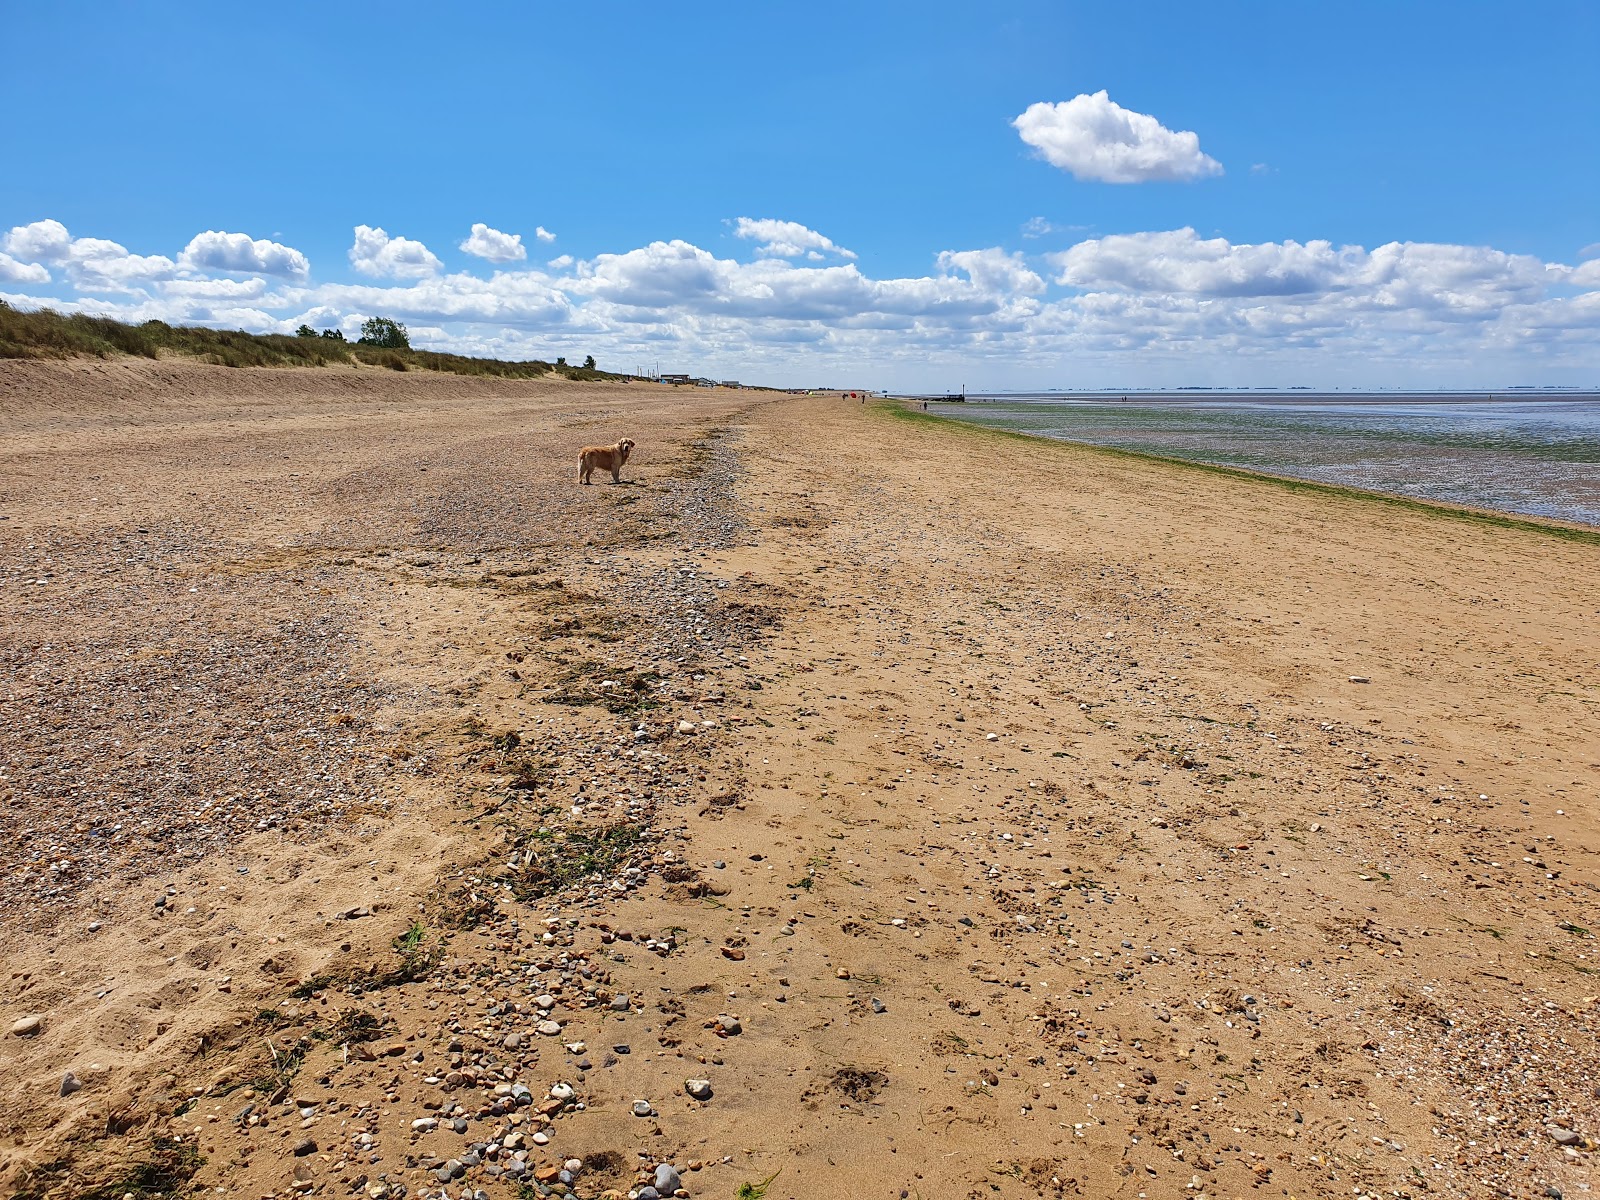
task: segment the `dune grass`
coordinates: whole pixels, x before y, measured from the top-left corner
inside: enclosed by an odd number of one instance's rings
[[[625,375],[534,360],[514,362],[422,350],[382,348],[327,338],[264,334],[171,325],[154,319],[135,326],[104,317],[61,313],[48,309],[24,311],[0,302],[0,358],[66,359],[76,357],[111,357],[180,358],[229,367],[313,367],[367,365],[402,371],[416,370],[517,379],[544,378],[552,375],[573,380],[624,380]]]

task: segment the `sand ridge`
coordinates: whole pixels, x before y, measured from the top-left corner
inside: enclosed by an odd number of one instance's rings
[[[211,398],[146,378],[152,410],[185,409],[172,429],[125,426],[78,396],[53,437],[8,445],[5,508],[71,579],[86,481],[123,498],[87,527],[154,529],[166,478],[202,479],[203,502],[177,546],[189,580],[245,579],[216,603],[278,627],[316,611],[346,636],[336,661],[359,687],[325,717],[378,777],[366,794],[225,839],[226,856],[156,874],[29,935],[5,991],[5,1013],[44,1010],[44,1033],[5,1039],[8,1171],[46,1195],[177,1136],[204,1155],[195,1181],[251,1194],[509,1193],[575,1155],[579,1196],[626,1188],[660,1160],[675,1163],[691,1196],[768,1178],[774,1196],[1460,1194],[1582,1184],[1597,1123],[1593,1023],[1595,548],[1061,446],[926,426],[841,400],[558,384],[497,390],[415,382],[379,416],[318,392],[317,372],[224,372],[233,391]],[[639,441],[630,487],[577,489],[563,451],[596,430]],[[284,373],[311,397],[231,438],[215,430],[268,397]],[[47,611],[8,621],[16,669],[36,667]],[[148,977],[138,1002],[94,995],[117,970]],[[8,813],[43,776],[31,760],[7,769]],[[103,437],[131,452],[87,481]],[[66,649],[91,663],[113,651],[86,633]],[[127,605],[130,646],[161,625]],[[402,962],[412,977],[367,987]],[[80,1174],[37,1169],[61,1154]],[[87,1086],[55,1095],[67,1068]]]

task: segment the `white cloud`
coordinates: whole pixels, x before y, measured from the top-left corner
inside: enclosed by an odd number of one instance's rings
[[[1595,258],[1582,263],[1568,272],[1564,272],[1564,281],[1575,286],[1588,287],[1600,287],[1600,258]]]
[[[1080,179],[1112,183],[1136,183],[1156,181],[1188,181],[1223,173],[1220,163],[1201,152],[1197,133],[1168,130],[1154,117],[1120,107],[1103,90],[1058,103],[1039,102],[1031,105],[1011,122],[1025,143],[1035,148],[1046,161]]]
[[[828,254],[833,254],[848,260],[855,260],[856,254],[835,244],[831,239],[796,222],[772,219],[755,219],[741,217],[736,219],[735,236],[742,239],[754,240],[763,243],[757,247],[758,253],[771,257],[794,258],[804,256],[816,262]]]
[[[51,276],[46,268],[36,263],[25,263],[0,250],[0,281],[38,284],[50,282]]]
[[[161,255],[142,256],[133,254],[118,242],[95,238],[74,238],[71,243],[66,264],[69,276],[77,286],[115,290],[129,290],[141,284],[171,276],[177,267],[173,260]]]
[[[1061,271],[1055,282],[1080,289],[1112,288],[1145,293],[1172,293],[1211,297],[1297,297],[1344,294],[1384,308],[1483,309],[1537,296],[1551,279],[1544,263],[1531,256],[1509,254],[1489,248],[1422,243],[1389,243],[1369,251],[1359,246],[1335,247],[1328,241],[1233,244],[1222,238],[1200,239],[1192,228],[1114,236],[1085,241],[1048,258]]]
[[[0,242],[0,249],[25,262],[44,263],[65,262],[69,254],[72,240],[66,227],[59,221],[47,219],[20,226],[13,227]]]
[[[1342,383],[1483,386],[1555,365],[1577,380],[1590,381],[1600,311],[1600,259],[1566,265],[1482,247],[1396,242],[1369,249],[1317,240],[1239,244],[1184,229],[1102,236],[1035,259],[1002,247],[938,252],[925,276],[872,278],[854,262],[816,263],[793,229],[746,228],[761,245],[783,240],[800,253],[739,262],[683,241],[661,241],[579,262],[570,256],[491,274],[427,272],[417,279],[337,284],[264,276],[203,278],[185,274],[165,257],[132,255],[116,241],[74,238],[58,223],[37,222],[11,231],[32,254],[49,255],[65,296],[30,296],[44,267],[6,251],[15,268],[0,260],[0,297],[18,305],[265,331],[336,325],[351,334],[365,314],[391,315],[438,348],[523,358],[583,355],[778,382],[803,382],[865,370],[886,385],[935,389],[949,384],[951,371],[977,386],[1057,386],[1063,383]],[[399,241],[373,230],[373,258]],[[29,277],[5,282],[19,268]]]
[[[462,251],[494,263],[526,260],[527,253],[518,234],[508,234],[490,227],[483,223],[473,223],[469,237],[458,246]],[[537,233],[543,234],[542,226]]]
[[[210,300],[231,300],[254,299],[262,297],[267,292],[267,282],[258,277],[243,280],[229,279],[176,279],[164,282],[160,289],[163,295],[174,298],[186,298]]]
[[[391,238],[381,227],[374,228],[363,224],[355,227],[353,245],[348,253],[351,264],[360,273],[381,278],[418,279],[437,274],[442,268],[442,262],[420,242],[402,237]]]
[[[533,272],[498,272],[488,281],[463,273],[427,278],[402,286],[362,285],[326,285],[300,297],[326,303],[346,312],[379,313],[400,319],[437,323],[492,322],[528,327],[565,324],[571,316],[570,300],[547,279]]]
[[[167,256],[136,256],[117,242],[96,238],[73,238],[61,222],[47,219],[12,228],[0,241],[0,248],[19,261],[19,270],[28,271],[22,282],[47,282],[48,272],[41,280],[20,263],[59,264],[65,267],[69,278],[76,286],[125,291],[143,282],[172,275],[176,265]]]
[[[545,242],[552,242],[556,240],[556,235],[541,226],[536,226],[535,235],[538,240]]]
[[[196,235],[179,255],[178,264],[186,270],[271,274],[296,279],[304,279],[309,273],[309,263],[305,255],[296,249],[266,239],[252,239],[246,234],[211,230]]]
[[[1020,253],[1008,253],[999,248],[957,252],[943,251],[938,255],[938,265],[941,271],[960,270],[966,272],[974,285],[986,291],[1030,295],[1042,294],[1046,289],[1045,281],[1026,265]]]
[[[1081,288],[1112,287],[1145,292],[1173,292],[1223,296],[1295,295],[1332,288],[1341,270],[1339,253],[1326,241],[1234,245],[1221,238],[1201,240],[1191,227],[1172,231],[1117,235],[1084,241],[1048,257],[1061,270],[1056,282]]]

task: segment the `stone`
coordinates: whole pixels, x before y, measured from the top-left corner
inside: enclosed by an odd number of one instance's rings
[[[291,1150],[295,1157],[304,1157],[317,1152],[318,1145],[314,1138],[306,1137],[297,1142]]]
[[[692,1078],[686,1080],[684,1085],[686,1093],[698,1101],[708,1101],[713,1095],[712,1085],[709,1080]]]
[[[536,1028],[538,1033],[544,1036],[559,1036],[562,1027],[558,1022],[551,1020],[540,1022]]]
[[[1551,1125],[1546,1127],[1550,1135],[1560,1146],[1575,1146],[1580,1144],[1583,1140],[1581,1135],[1575,1131],[1561,1126]]]
[[[412,1120],[411,1127],[414,1131],[421,1132],[430,1132],[437,1128],[438,1122],[436,1118],[426,1117]]]
[[[619,994],[613,997],[610,1003],[610,1007],[613,1011],[626,1012],[630,1010],[631,1006],[631,1002],[628,996]]]
[[[872,1011],[876,1014],[881,1014],[887,1011],[887,1006],[880,998],[874,997],[871,1000]]]
[[[717,1025],[720,1031],[727,1036],[737,1036],[742,1033],[742,1025],[737,1018],[727,1014],[720,1014],[717,1019]]]
[[[74,1093],[82,1088],[83,1084],[70,1070],[64,1076],[60,1086],[60,1096],[66,1096]]]
[[[658,1191],[669,1195],[677,1190],[681,1185],[680,1173],[668,1163],[660,1163],[656,1168],[653,1182]]]
[[[42,1015],[30,1014],[15,1020],[10,1027],[10,1031],[13,1035],[23,1037],[32,1037],[37,1035],[42,1031],[44,1019]]]
[[[632,1113],[637,1117],[643,1118],[651,1116],[653,1112],[653,1107],[649,1101],[641,1099],[632,1103]]]
[[[504,1049],[515,1050],[521,1046],[521,1035],[515,1031],[506,1035],[502,1044]]]

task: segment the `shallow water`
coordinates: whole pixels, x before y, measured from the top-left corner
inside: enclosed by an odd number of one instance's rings
[[[1254,393],[1058,393],[967,398],[967,404],[928,403],[930,413],[1046,436],[1397,494],[1600,526],[1600,393],[1514,393],[1510,395]]]

